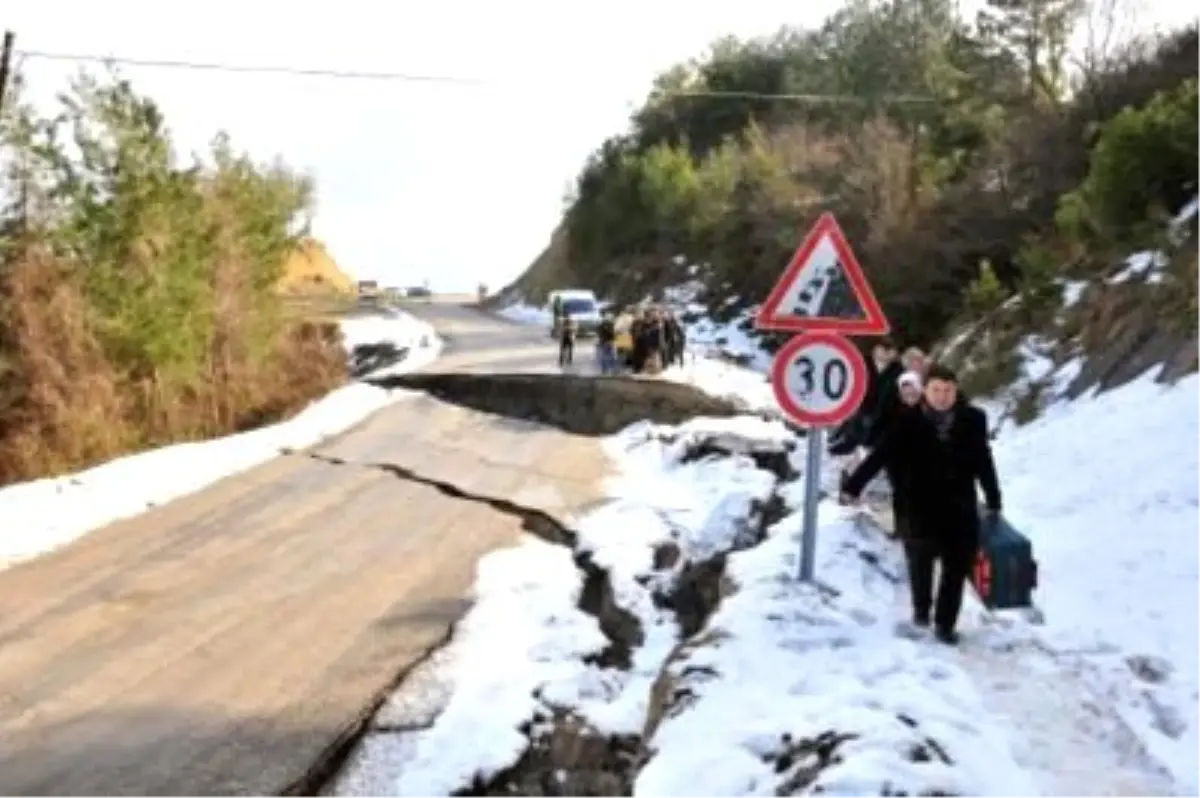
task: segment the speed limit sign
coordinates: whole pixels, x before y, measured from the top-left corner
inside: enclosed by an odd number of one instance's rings
[[[772,386],[778,403],[787,416],[799,425],[813,427],[835,426],[850,418],[858,409],[866,393],[868,381],[867,367],[859,350],[846,338],[833,332],[815,331],[795,336],[775,354],[771,375]]]

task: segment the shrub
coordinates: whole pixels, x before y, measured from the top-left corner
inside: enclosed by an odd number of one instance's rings
[[[235,153],[225,137],[218,136],[205,162],[178,164],[158,107],[118,77],[103,81],[84,76],[74,82],[57,115],[39,118],[28,106],[16,107],[0,133],[7,168],[2,194],[22,198],[0,222],[0,482],[58,473],[139,448],[216,435],[275,420],[292,412],[345,378],[345,359],[336,331],[297,327],[285,314],[275,290],[286,260],[301,243],[311,199],[311,182],[278,163],[263,166]]]

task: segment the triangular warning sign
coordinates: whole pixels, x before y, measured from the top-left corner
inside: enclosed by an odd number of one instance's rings
[[[822,215],[791,259],[780,279],[758,311],[755,321],[756,328],[763,331],[801,332],[828,331],[851,335],[886,335],[890,326],[862,270],[833,214],[827,212]]]

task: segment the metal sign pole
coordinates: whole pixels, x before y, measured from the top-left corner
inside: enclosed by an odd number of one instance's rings
[[[807,432],[807,452],[805,472],[805,498],[800,559],[799,564],[799,580],[811,582],[814,578],[816,544],[818,520],[818,506],[820,499],[820,469],[824,444],[824,429],[820,427],[810,427]]]

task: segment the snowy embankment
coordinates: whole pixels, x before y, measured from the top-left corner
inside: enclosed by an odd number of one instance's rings
[[[1028,794],[1034,786],[1009,755],[1007,732],[993,722],[967,673],[934,644],[895,635],[894,584],[874,570],[888,543],[858,522],[856,513],[825,502],[821,507],[820,589],[795,582],[801,498],[796,438],[778,423],[745,417],[731,420],[698,419],[675,428],[639,423],[607,442],[620,471],[608,487],[611,501],[575,522],[573,547],[535,540],[486,556],[479,564],[474,605],[426,672],[400,688],[334,787],[342,795],[551,794],[665,795],[886,794]]]
[[[1200,436],[1200,378],[1194,375],[1170,387],[1156,384],[1151,371],[1119,390],[1050,405],[1034,423],[1004,431],[996,443],[996,457],[1010,519],[1032,538],[1040,567],[1039,603],[1047,616],[1037,638],[1071,666],[1100,698],[1113,702],[1125,722],[1152,756],[1168,767],[1186,795],[1200,791],[1197,721],[1200,714],[1200,675],[1197,593],[1200,577],[1197,526],[1200,503],[1200,460],[1196,443]]]
[[[286,421],[247,432],[211,440],[173,445],[119,458],[79,473],[0,487],[0,518],[4,519],[0,543],[0,569],[48,552],[109,523],[135,515],[270,460],[284,450],[304,449],[343,431],[405,394],[355,382],[331,392]],[[421,368],[436,359],[443,345],[431,327],[407,314],[392,311],[385,315],[343,321],[343,337],[351,358],[357,348],[379,346],[408,352],[380,373]]]
[[[1046,623],[1035,627],[1005,613],[986,613],[969,592],[961,626],[965,644],[934,655],[979,693],[979,718],[989,715],[1009,730],[1010,752],[1033,780],[1028,793],[1011,787],[1008,794],[1131,794],[1135,796],[1200,796],[1200,676],[1200,637],[1191,619],[1200,597],[1200,547],[1194,536],[1200,525],[1200,455],[1193,442],[1200,432],[1200,375],[1169,387],[1153,384],[1157,368],[1122,388],[1068,402],[1062,392],[1081,366],[1077,359],[1052,366],[1032,340],[1022,350],[1021,380],[1043,383],[1041,418],[1023,427],[1015,424],[1000,402],[984,402],[999,430],[995,448],[1008,518],[1032,539],[1040,570],[1037,601]],[[821,579],[847,584],[833,603],[841,612],[875,614],[890,600],[896,618],[905,613],[904,562],[895,545],[859,538],[835,520],[823,529],[818,553]],[[697,356],[685,368],[664,374],[714,391],[749,390],[749,406],[770,402],[769,389],[758,383],[767,354],[730,356],[730,349],[755,347],[745,334],[746,314],[726,324],[713,324],[685,304],[690,287],[682,287],[676,303],[680,316],[690,312],[689,339]],[[729,706],[754,702],[754,684],[770,685],[821,660],[821,652],[798,655],[778,678],[756,668],[770,640],[761,641],[726,671],[740,676],[708,681],[709,695],[725,692]],[[724,710],[715,710],[681,749],[701,751],[681,773],[696,773],[704,757],[737,757],[745,748],[712,731],[726,725]],[[879,672],[920,680],[920,668],[912,660],[874,659]],[[641,785],[689,778],[668,773],[668,757],[655,757],[643,773]],[[743,602],[770,605],[769,598],[755,598],[751,579],[712,620],[714,625]],[[737,575],[739,562],[767,556],[775,538],[733,558],[730,575]],[[764,687],[763,717],[775,701],[785,705],[787,692]],[[779,576],[763,578],[764,592],[790,596]],[[1085,285],[1064,282],[1063,305],[1078,301]],[[797,610],[799,599],[786,598],[780,619]],[[840,690],[829,689],[830,708],[847,700]],[[713,797],[747,793],[714,787]],[[701,718],[699,705],[679,718]],[[860,546],[858,562],[846,554]],[[665,724],[660,742],[672,739]],[[730,360],[757,367],[740,370]],[[976,783],[967,795],[985,791]]]
[[[1033,336],[1022,344],[1019,380],[995,398],[981,402],[998,434],[994,445],[1008,519],[1031,539],[1039,566],[1038,606],[1046,622],[1037,628],[999,614],[999,624],[969,595],[963,624],[968,646],[978,645],[983,655],[966,659],[966,666],[985,697],[988,708],[1018,732],[1015,755],[1046,791],[1128,794],[1143,790],[1196,794],[1200,787],[1200,673],[1198,628],[1200,481],[1200,378],[1194,375],[1168,386],[1155,383],[1156,367],[1119,389],[1067,400],[1066,389],[1082,368],[1078,357],[1056,366],[1042,355]],[[709,359],[698,361],[684,377],[702,387],[731,385],[729,365]],[[1040,385],[1040,418],[1022,426],[1012,420],[1012,398],[1034,382]],[[1064,303],[1076,302],[1081,291],[1077,284],[1064,284]],[[891,572],[903,574],[903,559],[893,550]],[[1028,681],[1013,679],[1012,673],[1029,673]]]

